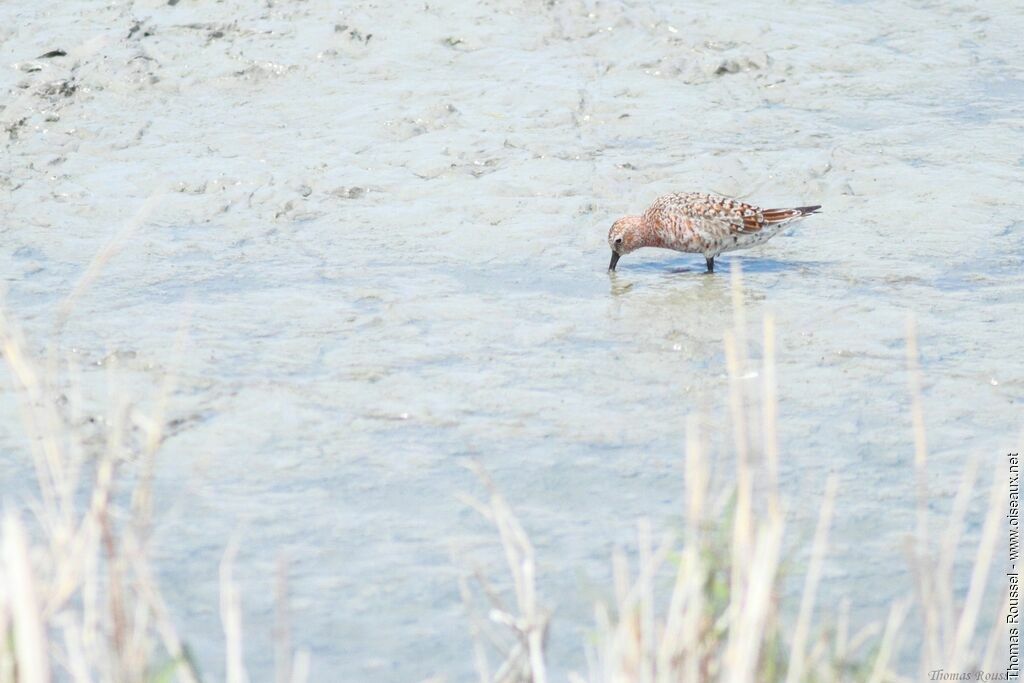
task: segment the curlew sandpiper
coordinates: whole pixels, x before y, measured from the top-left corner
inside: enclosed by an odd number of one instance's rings
[[[666,194],[658,198],[641,216],[624,216],[613,223],[608,235],[608,242],[612,252],[609,270],[614,271],[620,257],[643,247],[656,247],[705,255],[707,272],[714,273],[714,259],[721,253],[762,244],[793,222],[816,212],[821,205],[790,208],[764,209],[733,199],[712,194],[694,192]]]

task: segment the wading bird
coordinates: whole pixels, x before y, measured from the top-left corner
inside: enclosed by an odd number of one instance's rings
[[[790,208],[763,209],[734,199],[706,193],[674,193],[661,196],[641,215],[623,217],[615,221],[608,234],[608,242],[612,252],[609,270],[614,271],[621,256],[644,247],[659,247],[687,253],[699,253],[705,255],[707,272],[714,273],[714,258],[724,252],[747,248],[764,243],[790,224],[816,212],[821,205]]]

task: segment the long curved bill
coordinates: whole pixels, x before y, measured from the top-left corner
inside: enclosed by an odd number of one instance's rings
[[[617,263],[621,255],[613,250],[609,267],[609,271],[615,271]]]

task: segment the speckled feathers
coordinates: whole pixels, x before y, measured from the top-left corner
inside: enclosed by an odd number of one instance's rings
[[[787,225],[817,211],[821,206],[765,209],[737,200],[712,194],[695,192],[666,194],[660,197],[640,216],[627,216],[616,221],[609,233],[609,244],[613,250],[612,269],[620,256],[644,247],[660,247],[688,253],[702,253],[708,260],[708,269],[713,270],[713,258],[723,252],[746,248],[764,243]]]

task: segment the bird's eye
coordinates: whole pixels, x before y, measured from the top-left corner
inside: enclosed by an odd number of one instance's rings
[[[617,245],[621,245],[623,241],[623,237],[619,237],[615,239],[614,242]]]

